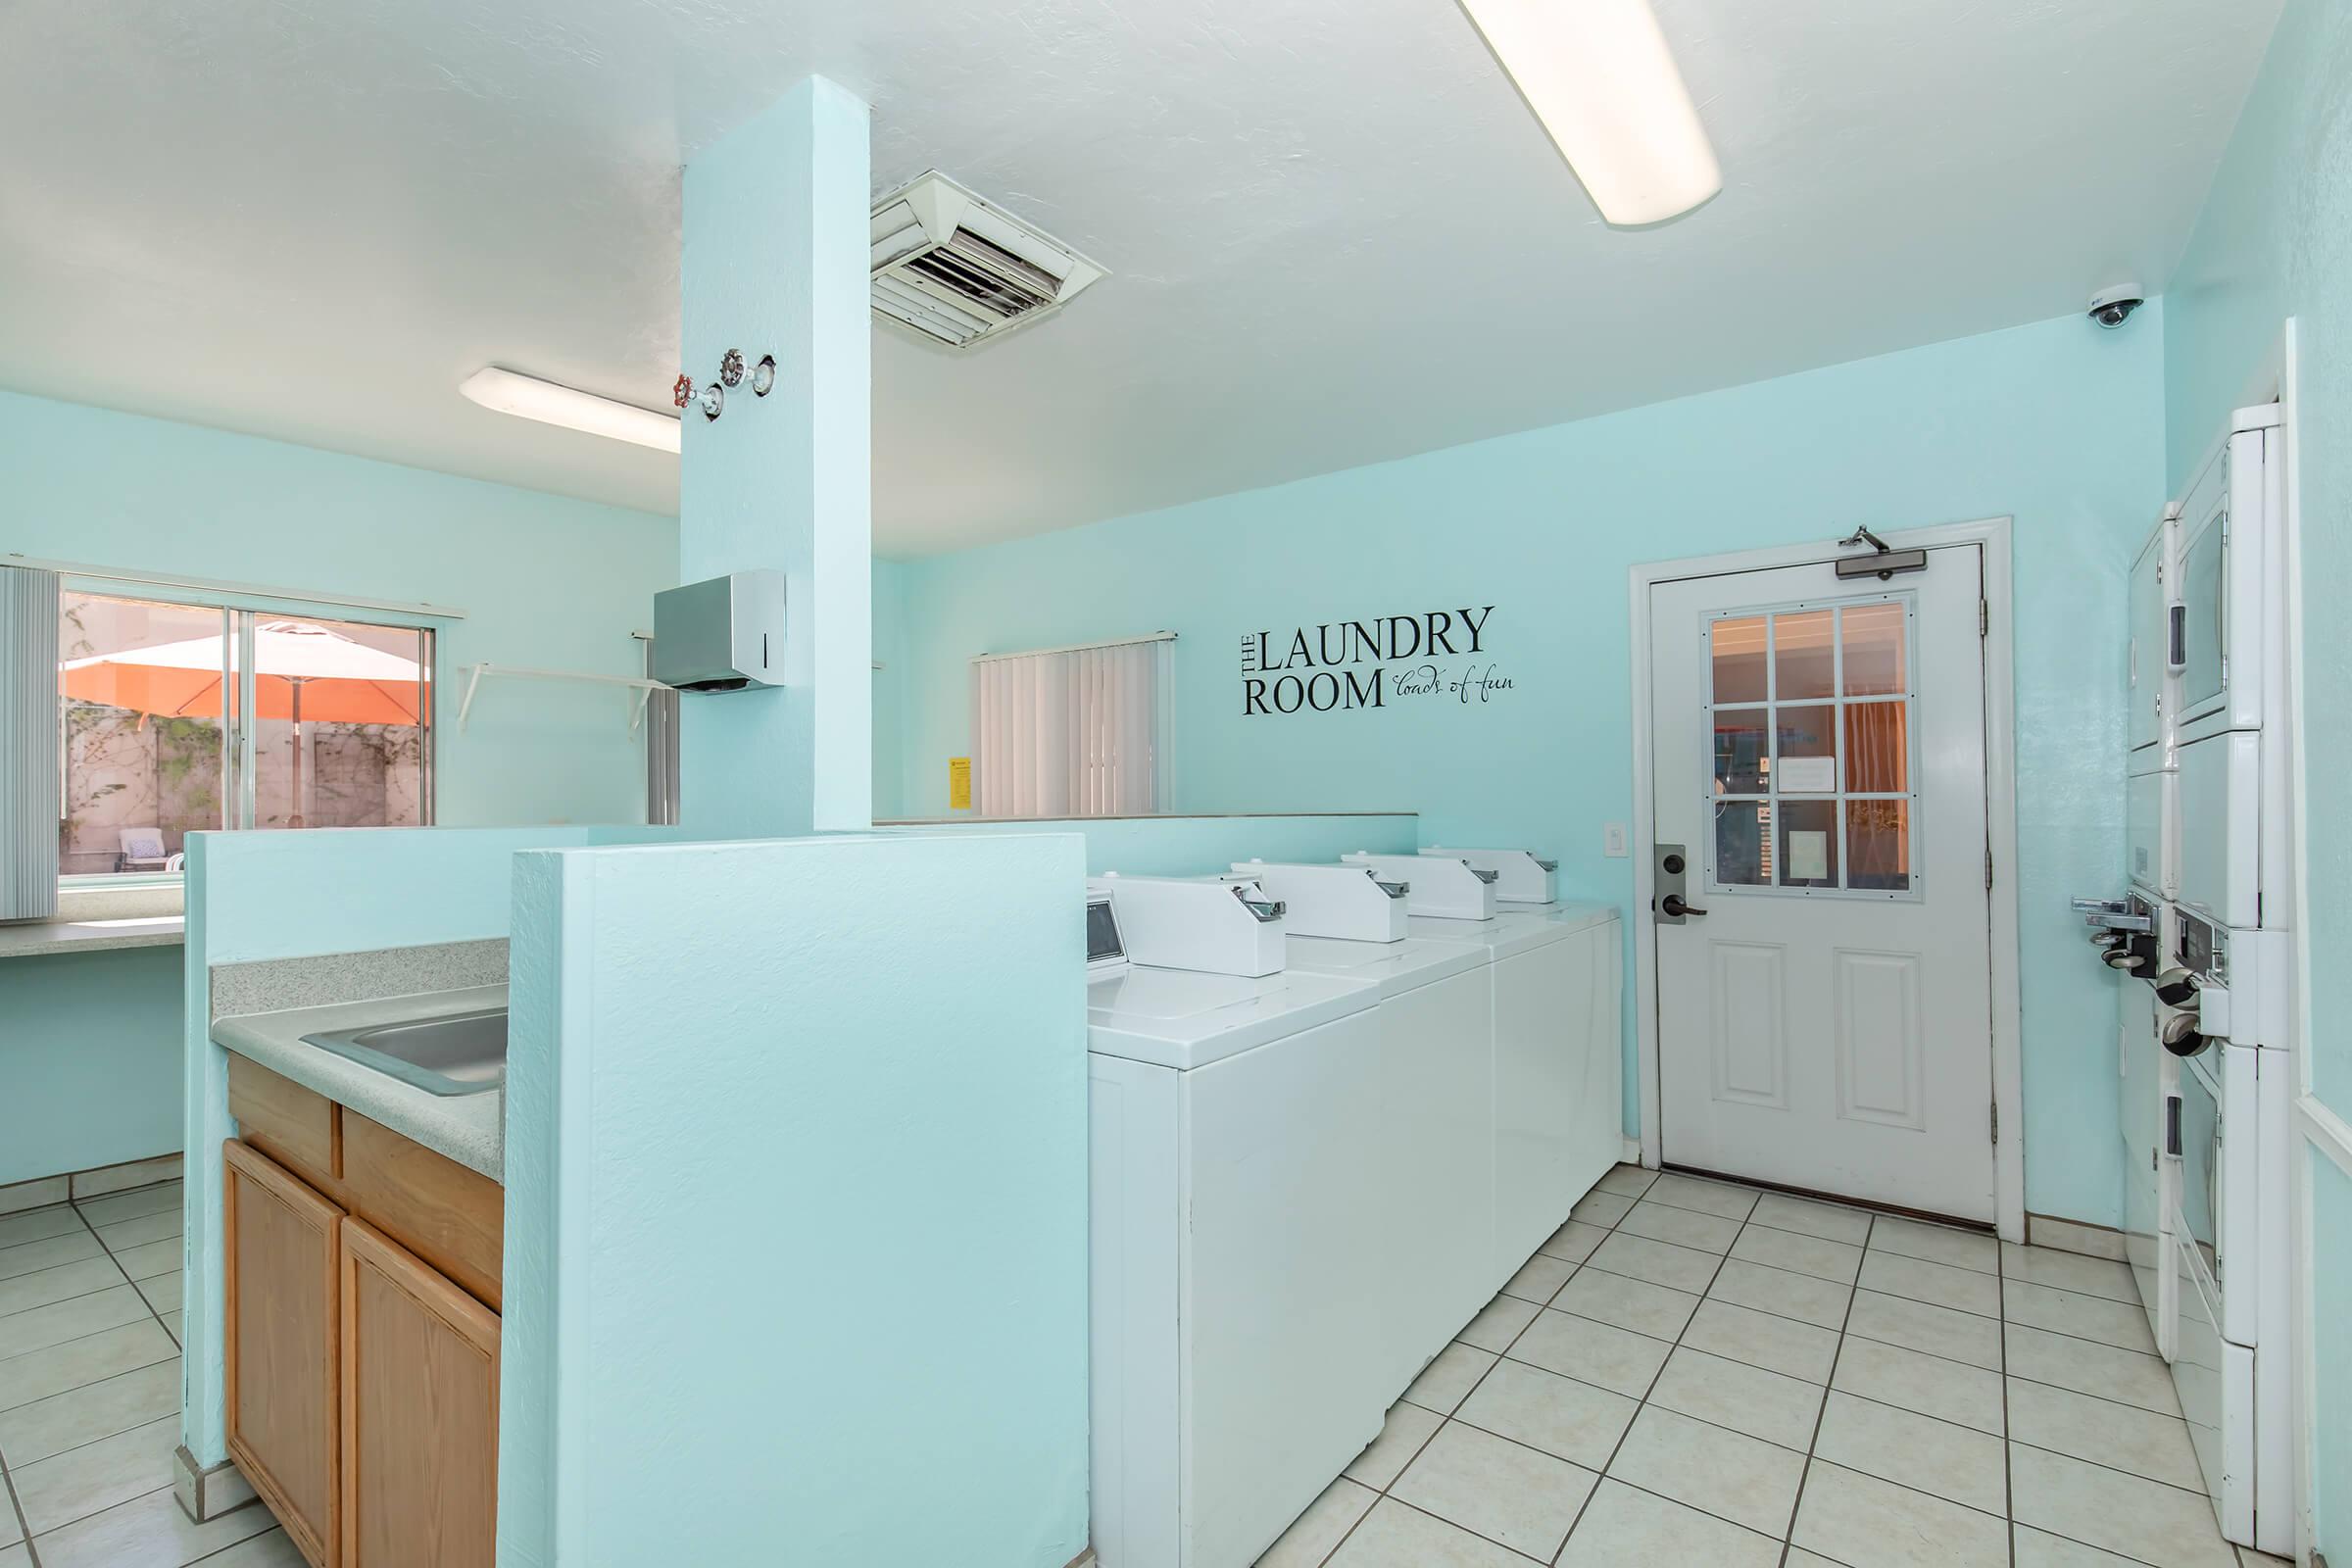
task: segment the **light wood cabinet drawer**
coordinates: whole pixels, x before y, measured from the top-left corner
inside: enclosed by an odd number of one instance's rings
[[[244,1141],[259,1146],[316,1185],[329,1185],[341,1175],[339,1106],[325,1098],[231,1052],[228,1056],[228,1104]]]
[[[494,1309],[500,1308],[503,1254],[503,1189],[500,1184],[347,1108],[343,1113],[342,1193],[347,1205]]]

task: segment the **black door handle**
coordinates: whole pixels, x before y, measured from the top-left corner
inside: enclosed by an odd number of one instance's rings
[[[1664,913],[1671,917],[1680,918],[1689,915],[1704,916],[1708,913],[1706,909],[1690,906],[1678,894],[1669,894],[1662,900],[1661,906]]]

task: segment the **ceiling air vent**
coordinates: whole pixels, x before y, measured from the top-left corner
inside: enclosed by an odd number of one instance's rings
[[[873,311],[885,319],[950,348],[964,349],[1049,315],[1105,273],[1097,264],[937,172],[929,172],[876,200],[871,213],[871,294]]]

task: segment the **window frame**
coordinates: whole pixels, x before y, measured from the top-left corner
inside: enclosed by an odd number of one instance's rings
[[[127,600],[221,614],[224,643],[235,641],[237,673],[233,707],[240,717],[223,717],[220,761],[224,817],[220,832],[309,831],[256,827],[252,824],[256,736],[247,718],[256,669],[251,632],[259,621],[270,618],[304,619],[415,633],[427,639],[428,689],[434,696],[421,728],[417,827],[436,826],[438,809],[440,692],[445,691],[443,636],[449,616],[335,598],[207,589],[188,582],[109,572],[102,574],[59,568],[59,594]],[[61,892],[181,887],[185,870],[131,872],[61,872],[57,881]],[[62,784],[71,762],[61,743],[59,765]],[[59,692],[59,717],[62,726],[66,700]],[[66,797],[61,788],[61,831]]]
[[[1703,887],[1708,896],[1800,897],[1886,903],[1925,903],[1925,858],[1922,848],[1918,596],[1914,590],[1898,589],[1881,593],[1746,606],[1708,612],[1699,628],[1707,698],[1701,709],[1703,780],[1710,826],[1703,852]],[[1834,789],[1828,792],[1800,791],[1788,797],[1794,804],[1829,804],[1838,877],[1836,886],[1791,885],[1779,880],[1781,713],[1784,709],[1827,708],[1832,715]],[[1898,693],[1846,693],[1844,610],[1884,604],[1897,604],[1903,609],[1903,689]],[[1854,801],[1898,801],[1906,804],[1907,886],[1897,889],[1850,887],[1852,845],[1848,805]],[[1856,791],[1848,789],[1849,709],[1900,704],[1905,711],[1905,791]],[[1779,691],[1778,628],[1782,616],[1832,612],[1832,669],[1829,695],[1782,700]],[[1720,622],[1763,619],[1765,694],[1758,702],[1716,703],[1712,640]],[[1722,810],[1727,805],[1758,804],[1770,811],[1772,881],[1759,883],[1724,882],[1719,875]],[[1715,776],[1718,712],[1746,712],[1762,716],[1767,758],[1763,791],[1722,791]]]

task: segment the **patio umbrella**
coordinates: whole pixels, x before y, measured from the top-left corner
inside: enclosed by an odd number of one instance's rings
[[[285,620],[261,623],[254,631],[253,717],[289,719],[293,726],[293,826],[302,827],[302,725],[305,720],[369,724],[419,725],[429,713],[428,674],[416,661],[368,646],[314,623]],[[82,701],[161,716],[223,716],[224,638],[207,636],[68,661],[60,664],[60,694]]]

